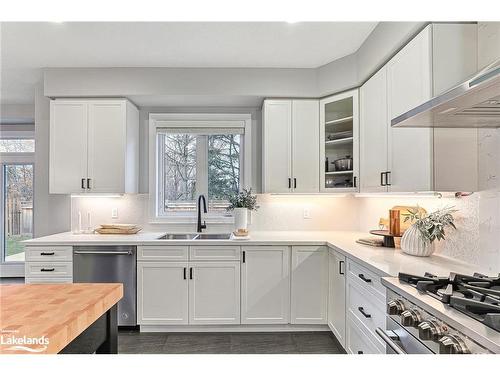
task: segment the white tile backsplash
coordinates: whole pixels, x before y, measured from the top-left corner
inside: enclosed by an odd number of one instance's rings
[[[261,208],[253,214],[249,230],[268,231],[293,230],[301,231],[358,230],[367,232],[371,229],[377,229],[379,217],[388,217],[388,210],[397,205],[419,205],[430,211],[446,206],[455,206],[459,211],[455,214],[457,230],[448,229],[446,241],[439,242],[437,252],[488,269],[494,274],[500,272],[500,197],[498,192],[485,191],[461,198],[447,197],[443,198],[415,196],[411,197],[397,197],[389,196],[381,197],[325,196],[303,195],[298,196],[284,195],[259,195],[258,201]],[[195,231],[195,224],[149,224],[148,219],[148,195],[126,195],[122,197],[94,198],[72,198],[72,221],[76,222],[80,210],[85,224],[86,212],[92,212],[92,222],[96,225],[103,223],[140,223],[145,230],[166,231]],[[208,224],[208,231],[232,231],[232,225],[224,224]],[[111,219],[112,208],[118,209],[118,219]],[[304,209],[309,210],[311,219],[304,219]]]

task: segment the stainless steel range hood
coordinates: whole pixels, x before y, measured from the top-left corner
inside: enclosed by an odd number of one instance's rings
[[[391,120],[391,126],[395,127],[428,128],[500,128],[500,59],[480,72],[472,78],[448,91]]]

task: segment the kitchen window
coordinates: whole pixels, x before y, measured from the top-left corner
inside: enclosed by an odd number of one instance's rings
[[[229,203],[227,197],[240,191],[243,186],[249,186],[249,178],[250,115],[186,114],[151,114],[150,119],[151,126],[150,139],[151,170],[155,172],[150,177],[150,193],[152,221],[194,222],[197,214],[197,202],[199,195],[203,194],[207,199],[208,207],[207,222],[227,222],[232,220],[226,209]]]

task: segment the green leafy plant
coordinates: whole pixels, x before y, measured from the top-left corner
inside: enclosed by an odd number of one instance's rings
[[[236,208],[246,208],[251,211],[256,211],[259,207],[257,204],[257,196],[252,193],[252,188],[248,189],[244,189],[240,192],[229,197],[230,204],[227,208],[228,211],[232,210]]]
[[[425,240],[431,243],[436,239],[439,241],[445,239],[445,228],[449,226],[455,229],[453,213],[459,211],[450,206],[435,211],[427,215],[423,215],[418,209],[408,209],[408,214],[403,214],[405,217],[404,222],[411,220],[420,232]]]

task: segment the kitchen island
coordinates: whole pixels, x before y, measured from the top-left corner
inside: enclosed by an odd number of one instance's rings
[[[117,304],[123,295],[123,284],[109,284],[64,284],[0,285],[0,354],[53,354],[60,353],[77,354],[104,353],[117,354]]]

